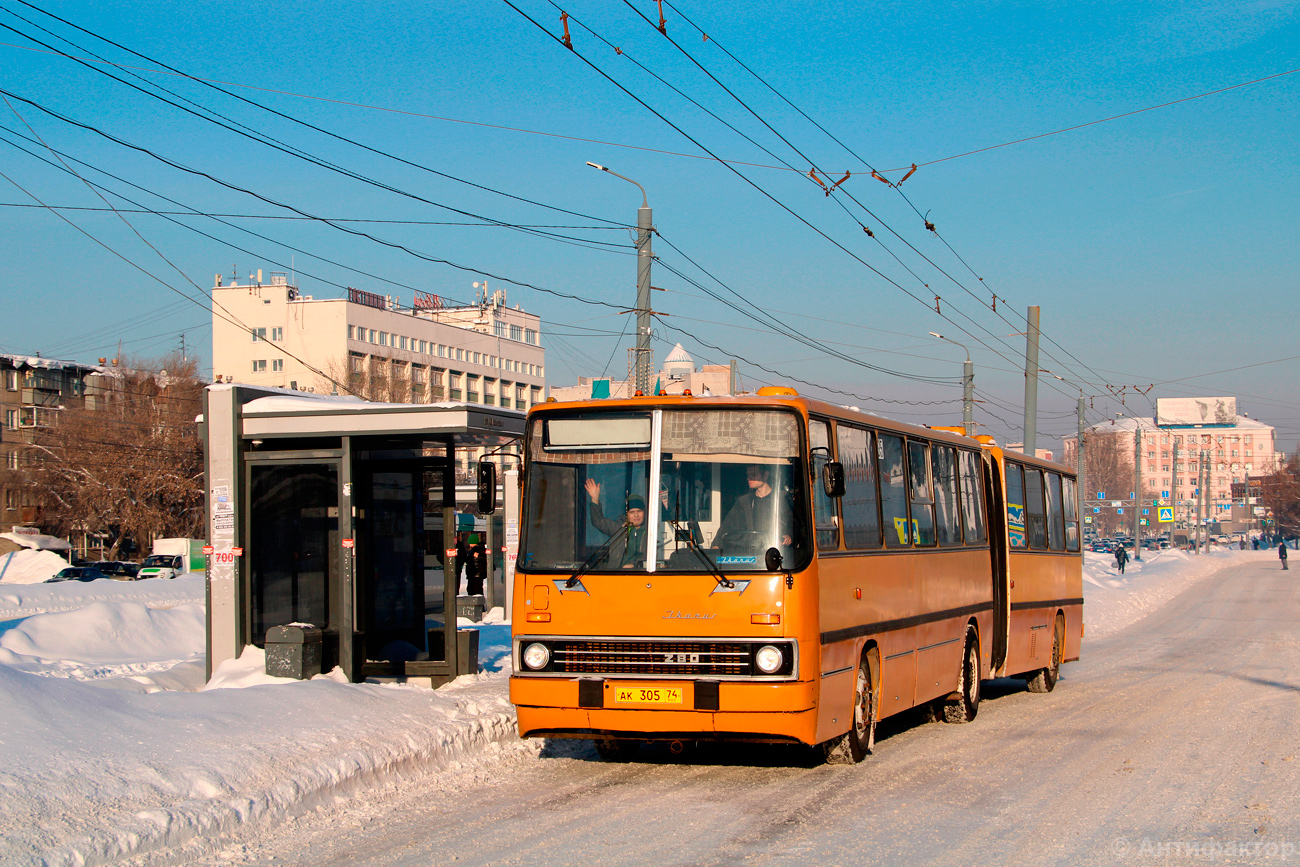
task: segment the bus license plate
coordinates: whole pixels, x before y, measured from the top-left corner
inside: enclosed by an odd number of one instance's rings
[[[614,703],[621,705],[681,705],[683,701],[683,687],[614,686]]]

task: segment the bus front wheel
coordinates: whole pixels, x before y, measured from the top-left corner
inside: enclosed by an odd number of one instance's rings
[[[943,710],[943,720],[948,723],[963,723],[971,721],[976,717],[980,696],[980,677],[977,632],[972,624],[967,630],[956,698],[945,703]]]
[[[848,732],[824,743],[826,761],[830,764],[854,764],[862,761],[865,756],[873,751],[877,717],[877,706],[873,675],[874,671],[871,654],[867,651],[861,658],[856,677],[852,726]]]

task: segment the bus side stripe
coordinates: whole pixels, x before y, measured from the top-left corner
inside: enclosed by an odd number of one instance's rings
[[[1084,604],[1084,598],[1070,598],[1068,599],[1062,599],[1027,602],[1019,602],[1011,604],[1011,610],[1016,611],[1055,607],[1061,607],[1073,605],[1080,605]]]
[[[968,615],[993,609],[993,602],[983,602],[967,606],[892,620],[857,626],[821,633],[820,640],[823,645],[868,635],[909,628],[929,623]]]

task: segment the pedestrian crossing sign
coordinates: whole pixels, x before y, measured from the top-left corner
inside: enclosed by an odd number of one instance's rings
[[[1163,523],[1174,522],[1174,508],[1171,506],[1162,506],[1158,508],[1158,521]]]

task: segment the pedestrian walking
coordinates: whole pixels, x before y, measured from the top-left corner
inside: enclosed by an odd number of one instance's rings
[[[1124,574],[1125,570],[1125,565],[1129,558],[1127,551],[1124,545],[1121,544],[1116,546],[1115,555],[1116,564],[1119,574]]]
[[[1285,541],[1279,543],[1278,554],[1283,570],[1287,570],[1288,551]]]

